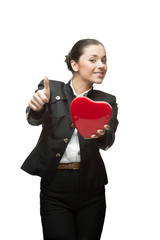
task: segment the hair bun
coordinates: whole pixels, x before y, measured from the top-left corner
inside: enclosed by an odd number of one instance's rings
[[[68,70],[72,71],[71,62],[70,64],[71,60],[71,51],[69,51],[68,55],[65,56],[65,61],[67,65],[68,69]]]

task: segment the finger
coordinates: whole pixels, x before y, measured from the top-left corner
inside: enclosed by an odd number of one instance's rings
[[[103,135],[105,134],[106,130],[104,129],[99,129],[98,131],[97,129],[97,134],[102,136]]]
[[[39,105],[43,106],[44,105],[44,101],[43,101],[42,97],[39,96],[39,93],[37,93],[33,95],[33,100],[37,102]],[[45,98],[47,97],[43,94],[45,97]],[[41,95],[41,94],[40,93],[40,95]]]
[[[48,77],[45,77],[44,80],[44,89],[43,90],[48,99],[50,98],[50,92],[49,81]]]
[[[98,138],[99,137],[95,134],[94,134],[92,135],[91,136],[92,139]]]
[[[110,126],[106,124],[105,126],[104,124],[104,129],[108,131],[109,129],[110,131]]]
[[[98,138],[104,135],[105,134],[105,130],[101,129],[97,130],[97,133],[91,135],[91,138]]]
[[[44,103],[43,105],[40,105],[33,97],[30,101],[31,106],[35,106],[36,110],[40,110],[39,111],[43,108]]]
[[[49,88],[49,81],[48,77],[45,77],[44,80],[44,89],[48,90]]]
[[[39,90],[38,92],[37,90],[37,94],[39,98],[40,98],[43,103],[43,104],[48,102],[49,100],[49,99],[46,94],[43,90]]]
[[[42,110],[38,108],[35,104],[30,101],[29,104],[30,108],[35,111],[39,111]]]

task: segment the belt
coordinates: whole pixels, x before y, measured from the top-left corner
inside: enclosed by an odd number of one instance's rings
[[[64,169],[69,170],[76,170],[80,169],[80,163],[78,162],[76,163],[63,164],[59,164],[57,168],[58,169],[63,169],[66,170]]]

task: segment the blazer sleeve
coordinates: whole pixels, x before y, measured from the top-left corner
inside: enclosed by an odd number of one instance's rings
[[[112,96],[112,100],[111,104],[112,108],[112,117],[108,125],[110,126],[110,130],[106,131],[106,133],[102,137],[95,139],[95,142],[98,147],[104,150],[106,150],[112,146],[114,142],[115,138],[115,133],[119,122],[118,122],[117,118],[118,110],[118,106],[116,102],[116,97],[114,96]]]
[[[26,116],[28,123],[34,126],[37,126],[44,123],[46,121],[48,114],[48,103],[46,103],[45,105],[44,103],[43,109],[39,112],[33,110],[28,106],[26,109]],[[43,79],[39,85],[38,86],[38,90],[37,88],[36,92],[39,90],[43,89],[44,87]]]

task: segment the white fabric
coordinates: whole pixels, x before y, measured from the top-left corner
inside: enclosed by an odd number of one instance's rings
[[[80,149],[78,136],[76,127],[75,129],[72,136],[64,153],[61,159],[60,163],[66,163],[79,162],[81,161],[80,154]],[[78,95],[76,93],[73,87],[72,82],[71,80],[71,87],[75,96],[78,97],[83,96],[87,96],[87,94],[90,90],[90,89],[87,91]]]

